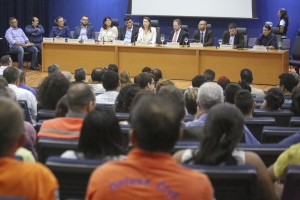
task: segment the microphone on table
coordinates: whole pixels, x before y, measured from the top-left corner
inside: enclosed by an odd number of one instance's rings
[[[277,36],[272,37],[268,42],[267,45],[267,52],[269,48],[268,49],[269,43]]]
[[[111,29],[111,27],[102,38],[103,42],[104,45],[104,38],[108,33]]]
[[[140,29],[137,35],[135,35],[134,40],[134,45],[136,45],[136,39],[140,33],[143,29],[142,27],[141,30]]]

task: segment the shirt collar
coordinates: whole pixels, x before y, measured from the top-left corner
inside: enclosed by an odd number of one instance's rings
[[[77,113],[73,112],[72,113],[68,113],[67,112],[66,117],[73,118],[85,118],[86,114],[81,113]]]
[[[143,150],[139,148],[134,148],[136,149],[131,150],[128,156],[129,159],[140,160],[140,161],[145,160],[154,160],[159,163],[164,162],[168,162],[176,164],[176,163],[173,159],[171,155],[171,154],[164,152],[148,152]],[[143,161],[142,163],[144,163]]]
[[[14,84],[8,84],[9,88],[14,89],[15,88],[19,88]]]

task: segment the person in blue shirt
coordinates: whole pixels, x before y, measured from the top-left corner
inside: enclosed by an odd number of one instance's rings
[[[83,15],[80,20],[81,24],[80,25],[75,27],[74,36],[73,34],[73,39],[78,39],[79,41],[83,41],[85,39],[95,39],[95,32],[94,28],[89,22],[88,16],[87,15]]]
[[[58,16],[55,21],[57,25],[58,26],[53,26],[51,31],[50,32],[49,37],[64,38],[71,38],[70,31],[69,27],[67,26],[65,26],[65,21],[63,17],[59,16]]]
[[[275,34],[271,32],[271,26],[269,24],[265,24],[263,27],[263,33],[259,35],[255,43],[255,45],[260,45],[265,46],[269,49],[277,49],[277,39]]]
[[[35,96],[36,96],[36,90],[33,88],[26,85],[26,80],[27,78],[26,73],[25,71],[21,71],[20,80],[19,86],[17,87],[22,88],[28,90]]]

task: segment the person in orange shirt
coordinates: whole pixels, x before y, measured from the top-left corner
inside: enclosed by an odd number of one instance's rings
[[[89,85],[82,83],[77,83],[79,84],[74,84],[70,86],[67,93],[68,111],[66,117],[56,118],[44,121],[42,125],[38,134],[38,138],[43,137],[59,138],[72,139],[78,139],[79,137],[81,128],[85,117],[87,113],[94,109],[95,105],[95,95]]]
[[[180,122],[182,117],[182,113],[177,111],[177,107],[173,101],[161,97],[154,94],[148,94],[141,98],[131,111],[131,125],[132,129],[130,131],[131,141],[137,148],[130,151],[127,159],[118,162],[114,161],[109,162],[98,167],[91,175],[88,186],[86,196],[86,200],[103,200],[107,199],[112,200],[152,199],[169,200],[185,200],[189,199],[212,200],[214,196],[212,186],[208,177],[204,174],[186,168],[178,164],[174,161],[169,153],[172,149],[180,135]]]
[[[19,197],[28,200],[37,200],[41,199],[46,200],[52,200],[59,199],[58,194],[58,182],[50,170],[41,164],[18,161],[14,159],[14,154],[17,149],[22,146],[22,145],[25,140],[23,118],[23,113],[17,103],[11,101],[10,99],[1,97],[0,100],[0,168],[0,197]]]

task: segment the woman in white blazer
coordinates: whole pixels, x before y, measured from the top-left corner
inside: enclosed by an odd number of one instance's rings
[[[139,30],[138,41],[146,41],[148,45],[149,44],[155,44],[156,42],[156,37],[157,33],[156,32],[156,28],[152,27],[151,26],[151,22],[149,17],[144,17],[143,20],[143,25]]]
[[[98,41],[102,41],[104,40],[106,42],[110,42],[118,37],[118,31],[117,27],[113,26],[112,25],[112,21],[111,17],[107,16],[103,19],[103,24],[100,30],[100,32],[98,37]]]

